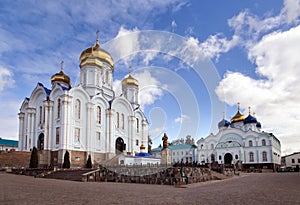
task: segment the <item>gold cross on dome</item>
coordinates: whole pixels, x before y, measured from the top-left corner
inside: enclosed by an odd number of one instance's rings
[[[96,30],[96,41],[98,38],[99,30]]]
[[[129,69],[129,74],[131,74],[132,70],[132,66],[130,64]]]
[[[99,30],[97,30],[96,33],[96,46],[99,46],[99,39],[98,41]]]
[[[61,71],[63,71],[63,67],[64,61],[61,61]]]

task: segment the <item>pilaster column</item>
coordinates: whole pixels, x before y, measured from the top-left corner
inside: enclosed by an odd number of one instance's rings
[[[114,111],[115,110],[107,109],[106,116],[107,125],[106,128],[106,143],[105,148],[106,146],[106,152],[111,153],[112,153],[113,148],[112,147],[113,142],[112,141],[112,136],[113,124],[112,120]]]
[[[69,110],[68,108],[70,103],[69,98],[69,96],[65,95],[63,96],[62,105],[62,137],[62,149],[67,149],[68,141],[68,122],[69,114]]]
[[[49,115],[48,120],[48,144],[49,150],[52,150],[53,146],[53,138],[54,140],[53,133],[53,123],[54,125],[53,118],[53,109],[54,103],[53,101],[49,101],[48,104],[49,105],[48,108]]]
[[[24,121],[25,113],[21,112],[17,115],[19,115],[19,143],[18,147],[19,151],[23,151],[24,149],[24,142],[25,141],[24,137],[25,139],[24,134]]]
[[[93,135],[94,137],[94,133],[90,132],[92,131],[92,117],[94,113],[93,110],[94,112],[94,104],[89,102],[87,104],[87,116],[86,114],[87,119],[86,126],[87,130],[86,143],[87,151],[90,155],[91,153],[92,142],[95,141],[92,138]]]
[[[34,117],[35,109],[33,108],[27,108],[27,150],[31,149],[33,147],[34,141],[34,126],[35,128],[34,121]]]
[[[31,148],[33,148],[33,146],[36,146],[36,136],[35,134],[36,132],[35,127],[36,129],[35,122],[35,108],[32,108],[31,119]]]
[[[45,118],[44,125],[44,150],[48,150],[49,148],[49,118],[48,120],[49,114],[49,107],[48,102],[50,101],[45,100],[43,103],[45,112],[44,113],[44,120]]]
[[[129,149],[130,153],[132,151],[136,151],[134,150],[135,146],[134,147],[135,143],[135,126],[136,118],[134,116],[130,116],[129,119],[129,137],[128,135],[129,141],[128,141],[130,144],[130,151]]]

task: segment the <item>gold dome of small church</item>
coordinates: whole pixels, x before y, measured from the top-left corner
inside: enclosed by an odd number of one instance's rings
[[[96,40],[96,44],[88,48],[83,51],[82,52],[80,56],[80,68],[85,65],[88,64],[94,64],[102,66],[102,65],[101,61],[104,61],[108,63],[113,69],[114,65],[114,62],[112,56],[106,51],[100,47],[98,37],[98,30],[96,33],[97,35]],[[100,61],[96,61],[99,59]]]
[[[232,118],[231,119],[231,123],[237,122],[244,121],[246,117],[240,112],[240,103],[238,103],[238,110],[234,117]]]
[[[134,78],[130,75],[132,74],[129,74],[128,77],[124,78],[122,81],[122,86],[131,85],[139,86],[138,81]]]
[[[58,82],[62,82],[68,84],[70,87],[70,77],[63,72],[63,60],[61,63],[61,68],[60,72],[57,73],[53,75],[50,79],[51,79],[51,83]]]
[[[143,143],[142,143],[140,147],[140,150],[145,150],[145,147]]]

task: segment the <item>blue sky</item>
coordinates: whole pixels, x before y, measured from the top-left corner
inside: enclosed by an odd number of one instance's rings
[[[249,105],[262,125],[263,130],[274,133],[281,141],[283,154],[299,151],[300,141],[298,128],[300,123],[300,80],[300,61],[298,56],[300,52],[300,0],[268,1],[239,1],[235,0],[223,1],[212,0],[208,1],[172,1],[166,0],[120,1],[10,1],[0,0],[0,138],[18,139],[18,110],[24,98],[29,97],[38,81],[50,88],[50,77],[60,69],[60,61],[64,61],[64,70],[71,78],[73,87],[78,83],[79,70],[78,61],[80,53],[95,42],[95,31],[100,29],[99,38],[102,47],[111,53],[115,61],[114,85],[118,94],[120,82],[128,72],[129,64],[133,67],[133,75],[140,81],[140,102],[150,123],[150,133],[155,145],[159,145],[163,131],[167,133],[171,140],[189,135],[197,139],[217,131],[217,122],[221,120],[224,111],[228,120],[236,113],[237,108],[236,103],[240,101],[242,110],[247,115]]]

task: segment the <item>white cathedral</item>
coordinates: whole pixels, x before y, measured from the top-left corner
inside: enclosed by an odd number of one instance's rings
[[[244,169],[276,169],[281,164],[281,142],[271,133],[265,132],[261,130],[261,123],[257,121],[256,117],[250,114],[250,107],[248,116],[243,115],[240,111],[239,103],[238,106],[238,110],[235,116],[231,118],[230,122],[225,119],[225,116],[218,124],[219,130],[217,134],[211,134],[205,138],[201,138],[197,142],[198,147],[197,151],[198,155],[198,162],[205,163],[209,163],[218,162],[218,164],[234,164],[238,161],[242,163]]]
[[[100,163],[113,157],[120,153],[125,152],[130,153],[139,151],[139,147],[144,145],[146,151],[148,148],[148,123],[142,110],[140,109],[138,99],[139,85],[137,80],[130,75],[122,80],[122,94],[116,97],[112,86],[114,69],[114,61],[110,54],[101,48],[97,37],[95,45],[84,50],[80,56],[80,84],[73,87],[71,85],[70,79],[63,71],[63,65],[60,71],[52,76],[51,81],[52,85],[51,89],[46,88],[42,83],[38,83],[29,98],[25,98],[21,106],[19,116],[19,151],[29,151],[35,146],[39,150],[39,158],[40,166],[62,166],[65,151],[69,151],[71,166],[83,166],[86,162],[88,156],[90,154],[93,162]]]

